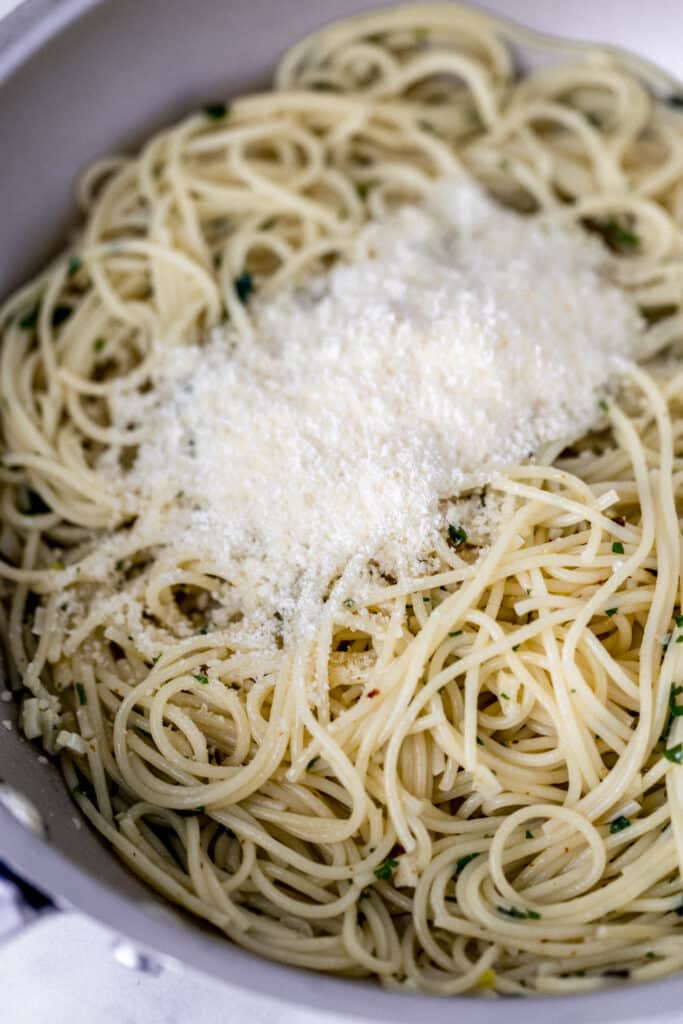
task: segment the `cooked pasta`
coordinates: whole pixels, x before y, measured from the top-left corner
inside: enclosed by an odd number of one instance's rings
[[[100,160],[80,180],[83,227],[67,250],[2,308],[2,621],[12,688],[22,695],[24,732],[55,753],[81,811],[128,865],[159,892],[250,950],[293,965],[354,976],[377,975],[386,986],[446,995],[490,989],[502,994],[577,992],[664,975],[682,967],[683,860],[683,629],[679,514],[683,497],[682,229],[683,223],[683,121],[674,106],[654,97],[616,53],[518,75],[504,26],[479,13],[447,5],[387,9],[331,25],[296,45],[280,62],[273,91],[211,106],[152,138],[137,157]],[[160,547],[135,548],[135,532],[102,461],[132,466],[140,439],[134,423],[123,429],[111,412],[118,395],[149,392],[155,346],[200,342],[225,319],[242,338],[252,331],[249,292],[264,300],[350,256],[362,226],[405,203],[419,203],[436,179],[466,172],[510,208],[598,234],[613,254],[614,279],[646,319],[641,366],[631,366],[589,433],[493,476],[471,499],[499,510],[488,540],[446,537],[426,576],[380,578],[359,595],[321,605],[315,632],[301,637],[276,628],[270,642],[240,643],[212,614],[222,595],[214,565],[190,555],[169,566]],[[92,558],[113,535],[123,553],[107,581],[92,573]],[[163,642],[151,657],[144,632]]]

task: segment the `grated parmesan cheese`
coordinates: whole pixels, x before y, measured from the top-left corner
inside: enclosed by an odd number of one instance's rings
[[[341,577],[340,597],[352,592],[370,560],[394,576],[425,570],[448,520],[448,499],[491,478],[496,469],[528,459],[542,445],[576,437],[596,419],[598,396],[623,370],[636,345],[642,324],[629,299],[608,281],[609,256],[599,242],[580,230],[504,210],[470,183],[447,181],[435,186],[422,206],[406,207],[363,230],[355,257],[308,282],[253,304],[253,338],[241,339],[230,325],[214,331],[203,345],[158,346],[153,372],[154,388],[147,394],[119,394],[114,403],[114,423],[121,428],[135,420],[144,435],[133,469],[123,474],[113,453],[107,472],[118,479],[140,540],[166,548],[170,567],[198,559],[235,587],[234,610],[250,616],[278,614],[312,624],[329,582]]]

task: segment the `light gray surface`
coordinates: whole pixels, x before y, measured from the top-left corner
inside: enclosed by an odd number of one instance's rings
[[[120,143],[133,140],[192,105],[262,80],[272,57],[308,27],[367,4],[352,0],[296,0],[232,2],[225,0],[109,0],[64,38],[49,45],[0,88],[0,135],[2,146],[0,292],[21,276],[58,237],[68,219],[67,197],[74,174],[82,163]],[[18,834],[8,825],[0,839],[22,853],[20,866],[35,879],[49,877],[51,890],[78,896],[79,905],[156,947],[166,949],[234,981],[305,1002],[374,1015],[374,1019],[442,1021],[455,1019],[454,1003],[397,999],[356,984],[327,981],[264,964],[199,932],[175,929],[139,903],[150,898],[86,830],[74,825],[74,811],[51,769],[39,765],[12,733],[0,736],[0,774],[19,781],[48,812],[48,827],[69,861],[45,860],[44,851],[11,839]],[[188,972],[141,979],[108,962],[109,934],[94,924],[72,917],[43,923],[0,957],[0,1016],[10,1022],[121,1021],[256,1020],[289,1022],[313,1020],[309,1014],[255,1000]],[[558,1],[493,0],[486,6],[534,25],[571,36],[620,43],[680,73],[683,69],[680,43],[683,9],[669,0]],[[560,1022],[639,1019],[674,1020],[683,1001],[683,983],[620,992],[597,1000],[507,1005],[500,1012],[507,1022],[553,1019]],[[33,41],[43,42],[74,8],[89,6],[76,0],[36,0],[44,15],[13,52],[22,58]],[[498,1005],[459,1003],[459,1017],[472,1022],[498,1017]],[[81,875],[72,862],[92,865],[93,875]],[[115,893],[128,892],[136,902],[126,905]],[[24,32],[24,19],[15,20],[14,34]]]

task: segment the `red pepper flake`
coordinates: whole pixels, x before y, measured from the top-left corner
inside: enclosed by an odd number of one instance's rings
[[[613,522],[618,525],[623,527],[626,526],[626,519],[622,516],[614,516],[613,518]]]
[[[380,693],[379,689],[374,688],[376,689],[373,689],[367,693],[367,697],[370,698],[376,697]]]

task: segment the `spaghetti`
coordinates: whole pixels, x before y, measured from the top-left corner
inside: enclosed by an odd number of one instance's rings
[[[2,311],[2,577],[6,582],[2,623],[14,689],[24,691],[24,731],[55,751],[81,810],[130,866],[161,893],[252,950],[290,964],[349,975],[377,975],[386,985],[447,995],[485,988],[508,994],[591,991],[621,977],[652,979],[682,967],[683,733],[680,507],[683,483],[683,368],[676,360],[683,331],[680,302],[683,207],[683,124],[675,110],[655,100],[614,55],[518,77],[500,29],[490,18],[449,5],[383,10],[328,27],[294,47],[279,65],[274,92],[214,105],[153,138],[137,158],[100,161],[81,180],[84,229],[68,251],[8,301]],[[110,449],[127,465],[135,459],[136,433],[113,424],[115,395],[147,387],[153,340],[198,342],[225,317],[245,337],[251,331],[247,293],[255,286],[264,297],[350,253],[360,227],[402,203],[419,202],[433,180],[464,168],[505,204],[597,231],[616,255],[617,280],[649,319],[644,355],[661,359],[629,374],[620,404],[608,404],[589,435],[533,464],[516,466],[490,482],[503,511],[490,545],[463,555],[420,578],[380,581],[362,600],[324,607],[315,636],[304,643],[229,646],[221,629],[206,631],[215,584],[211,565],[180,562],[169,572],[157,550],[130,551],[117,570],[117,585],[144,595],[139,613],[168,637],[161,655],[149,658],[121,618],[110,619],[82,565],[108,534],[126,535],[113,484],[97,467]]]

